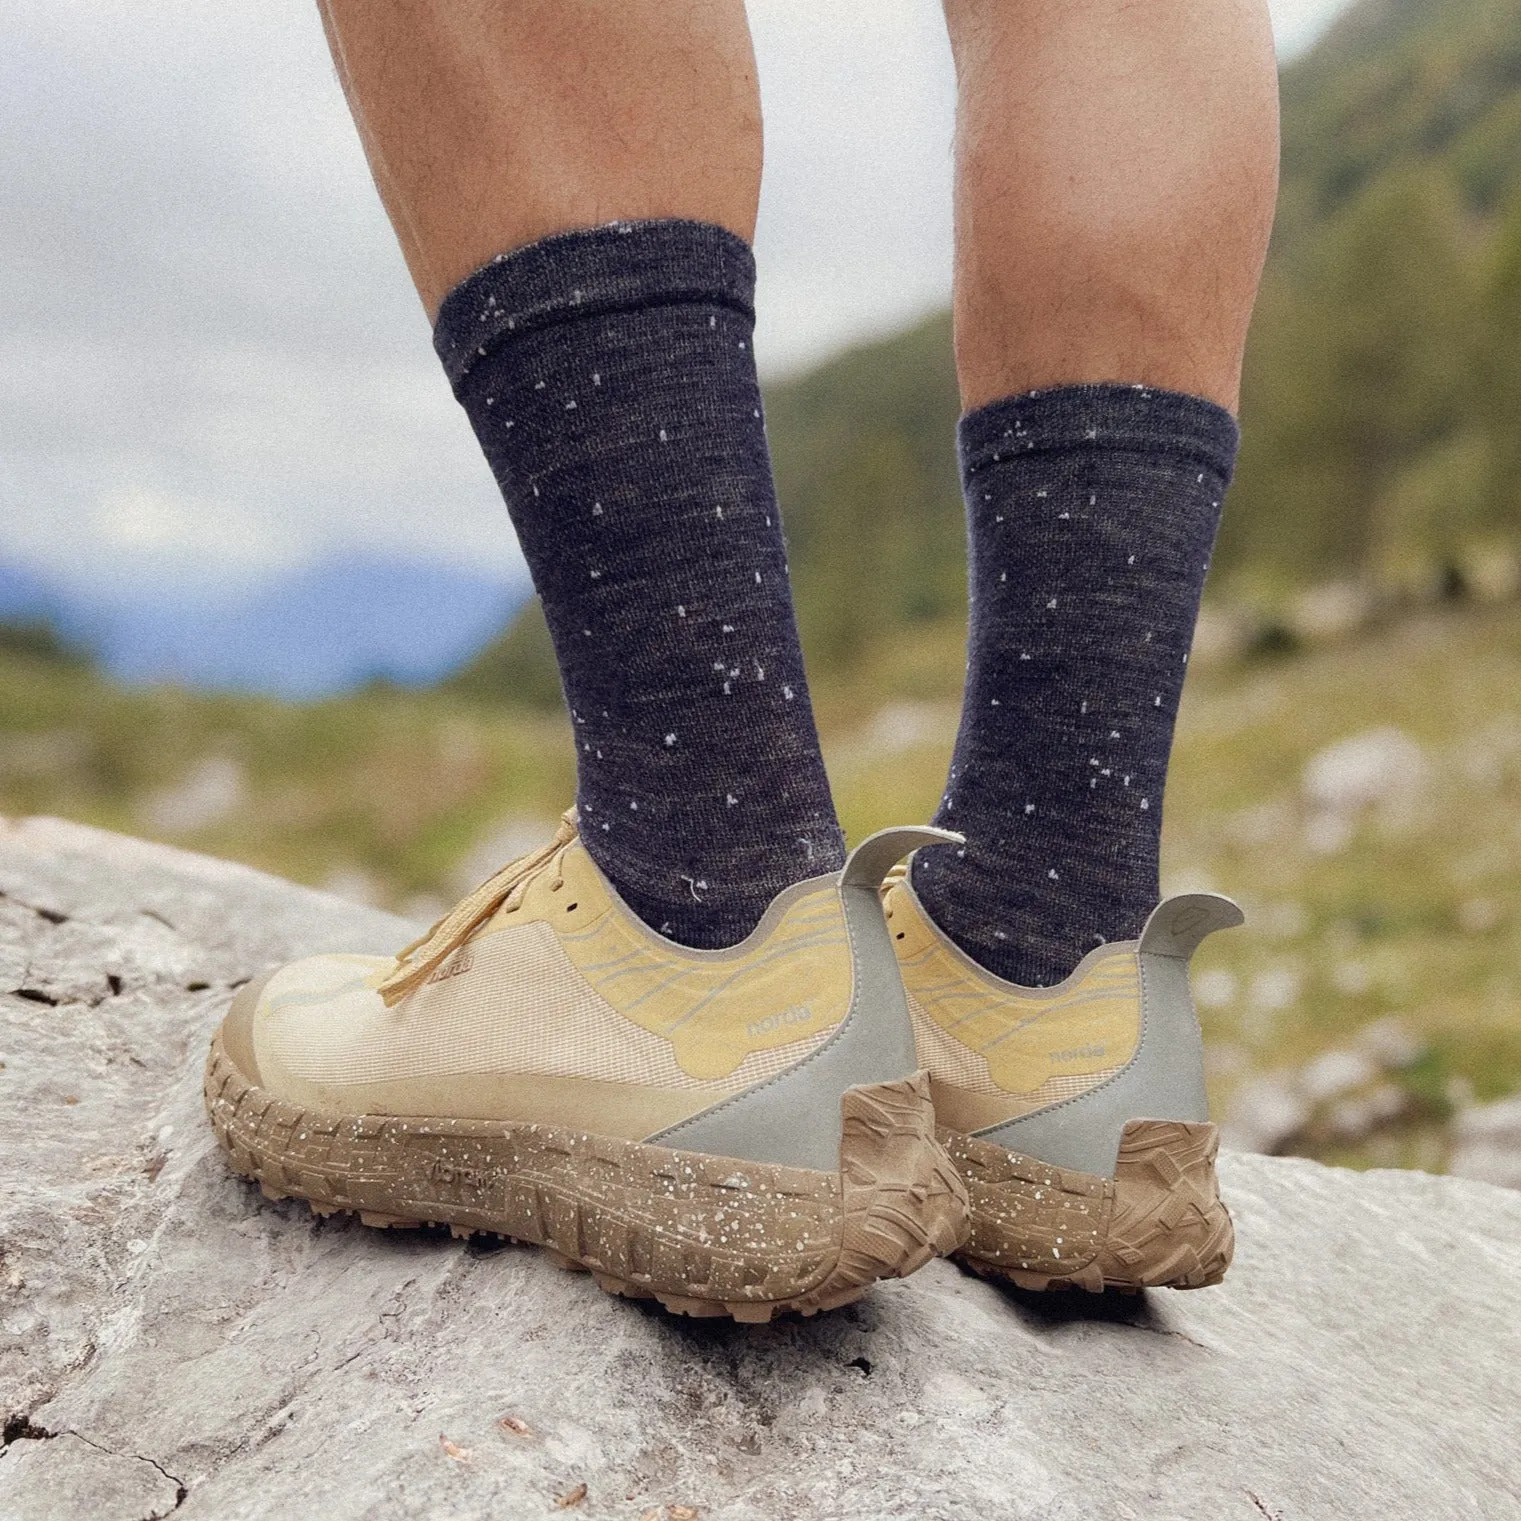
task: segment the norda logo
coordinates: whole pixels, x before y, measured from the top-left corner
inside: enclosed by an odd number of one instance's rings
[[[748,1023],[746,1027],[746,1034],[750,1039],[759,1038],[772,1034],[781,1028],[808,1023],[813,1017],[811,1009],[807,1004],[790,1006],[782,1011]]]

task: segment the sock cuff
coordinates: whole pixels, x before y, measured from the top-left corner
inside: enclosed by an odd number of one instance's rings
[[[1239,441],[1239,426],[1230,412],[1203,398],[1137,384],[1105,383],[1053,387],[999,399],[962,416],[957,432],[963,480],[1008,458],[1076,447],[1169,453],[1190,458],[1219,475],[1223,487],[1230,483]]]
[[[439,308],[434,334],[434,346],[456,391],[474,364],[510,333],[514,337],[558,323],[623,310],[687,302],[726,304],[754,323],[755,258],[747,242],[717,225],[683,219],[621,221],[557,234],[498,256],[452,289]]]

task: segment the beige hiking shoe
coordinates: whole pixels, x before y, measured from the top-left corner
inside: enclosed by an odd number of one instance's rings
[[[1219,1282],[1231,1261],[1234,1231],[1216,1182],[1217,1128],[1208,1122],[1200,1033],[1189,992],[1188,960],[1208,933],[1243,922],[1238,906],[1214,894],[1189,894],[1166,900],[1152,913],[1139,939],[1097,947],[1058,986],[1031,989],[1001,980],[974,964],[929,918],[905,874],[893,872],[884,903],[911,1010],[920,1062],[930,1073],[940,1138],[967,1184],[972,1210],[972,1235],[959,1256],[971,1268],[1025,1288],[1200,1287]]]
[[[331,954],[301,960],[240,991],[212,1044],[206,1079],[207,1111],[233,1166],[272,1196],[305,1198],[318,1213],[355,1209],[372,1226],[448,1223],[456,1233],[494,1232],[547,1247],[562,1265],[589,1268],[604,1288],[689,1313],[763,1322],[783,1308],[809,1313],[855,1300],[876,1279],[904,1275],[963,1241],[967,1226],[965,1189],[934,1137],[933,1113],[878,896],[884,872],[907,851],[946,836],[919,828],[883,831],[853,851],[843,870],[784,890],[746,941],[719,952],[684,949],[648,929],[622,902],[579,841],[572,811],[550,845],[500,871],[397,959]]]

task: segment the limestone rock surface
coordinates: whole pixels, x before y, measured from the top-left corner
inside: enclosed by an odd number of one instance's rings
[[[975,1521],[1314,1521],[1521,1517],[1521,1194],[1470,1181],[1388,1172],[1356,1175],[1297,1160],[1230,1156],[1223,1174],[1240,1233],[1237,1264],[1221,1288],[1135,1297],[1039,1296],[1000,1290],[940,1262],[837,1313],[758,1327],[682,1320],[612,1297],[527,1250],[315,1219],[297,1203],[272,1204],[224,1169],[200,1112],[204,1045],[234,986],[275,961],[320,948],[394,949],[412,926],[245,869],[53,821],[0,826],[0,1417],[0,1519],[12,1521],[145,1521],[149,1518],[615,1518],[921,1518]]]

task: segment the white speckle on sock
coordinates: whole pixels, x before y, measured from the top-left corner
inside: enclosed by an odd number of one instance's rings
[[[663,428],[659,430],[659,440],[662,442],[668,442],[668,437],[667,430]]]
[[[966,854],[965,846],[957,849],[956,853],[957,859],[964,859]]]
[[[1059,880],[1058,874],[1055,868],[1048,869],[1047,877],[1051,880]]]
[[[1035,494],[1038,499],[1044,499],[1048,497],[1048,490],[1043,488],[1037,490]]]
[[[1036,810],[1036,805],[1032,802],[1027,802],[1024,806],[1024,813],[1027,815],[1033,814]]]
[[[546,382],[542,380],[535,384],[535,390],[541,390],[545,388]]]
[[[588,638],[592,636],[590,628],[583,628],[583,635]]]
[[[1100,761],[1094,757],[1089,757],[1089,766],[1096,768],[1100,766]]]
[[[1127,561],[1127,565],[1133,565],[1135,562],[1136,556],[1133,554],[1128,557]]]
[[[1070,513],[1065,511],[1059,514],[1059,520],[1063,520],[1070,519]]]
[[[762,576],[760,571],[756,570],[754,573],[754,579],[756,584],[758,585],[762,583]]]
[[[738,349],[742,351],[746,349],[747,346],[745,341],[742,340],[738,342]]]
[[[1080,707],[1080,713],[1083,715],[1087,715],[1089,706],[1087,700],[1082,700]]]
[[[1053,610],[1057,608],[1058,602],[1057,598],[1054,597],[1049,599],[1046,605],[1048,610]]]
[[[1090,507],[1096,506],[1096,494],[1090,494],[1090,501],[1089,503]]]
[[[721,631],[726,634],[735,632],[733,625],[725,623],[721,627]],[[720,662],[717,668],[722,669],[723,667]]]
[[[737,805],[739,800],[731,793],[727,793],[726,796],[726,805],[731,807]]]
[[[576,409],[578,404],[574,398],[566,402],[565,406],[565,410],[572,410]]]
[[[1021,661],[1028,661],[1032,658],[1028,652],[1022,651],[1019,657]]]
[[[1162,700],[1160,694],[1159,694],[1154,697],[1154,707],[1160,707],[1162,704]]]
[[[488,408],[494,406],[495,397],[487,397],[485,403]]]
[[[1001,704],[999,699],[994,698],[990,700],[990,706],[995,707],[1000,706]]]
[[[1203,472],[1198,474],[1196,479],[1196,483],[1202,483],[1204,476]]]
[[[631,811],[637,811],[638,807],[637,801],[631,800],[629,806]]]
[[[503,425],[504,431],[509,430],[516,425],[513,419],[506,419]]]
[[[677,741],[677,734],[674,732],[668,732],[664,738],[664,743],[666,747],[673,747]]]
[[[1085,437],[1090,441],[1095,440],[1098,436],[1098,430],[1095,428],[1091,428],[1087,430]]]
[[[999,580],[1001,584],[1007,582],[1007,572],[1001,572]]]
[[[1000,930],[1001,931],[994,931],[994,939],[1001,941],[1006,941],[1008,937],[1006,933]]]
[[[591,580],[596,580],[601,578],[602,572],[597,569],[593,569],[589,572]]]
[[[540,495],[539,489],[536,483],[533,483],[531,488],[533,497],[537,499]]]
[[[784,699],[790,701],[794,699],[795,693],[793,688],[789,685],[783,685],[783,691]]]
[[[757,681],[765,681],[765,667],[757,661],[753,662]]]
[[[730,680],[725,680],[723,684],[723,691],[724,695],[732,695]]]
[[[600,387],[601,383],[601,377],[600,372],[593,371],[592,376],[592,382],[595,387]]]
[[[716,327],[716,315],[710,315],[708,324],[711,329]]]
[[[1123,776],[1123,784],[1125,787],[1129,787],[1131,779],[1131,775],[1127,774]]]
[[[758,419],[761,417],[761,413],[759,409],[753,409],[752,414],[753,418]]]
[[[677,608],[678,618],[686,619],[687,613],[685,606],[678,604]]]
[[[598,516],[603,515],[603,508],[601,503],[598,501],[593,503],[592,516]]]
[[[1109,738],[1113,739],[1117,739],[1121,738],[1120,731],[1112,730],[1109,733]]]
[[[1149,810],[1149,799],[1145,798],[1141,798],[1140,807],[1143,810]]]

